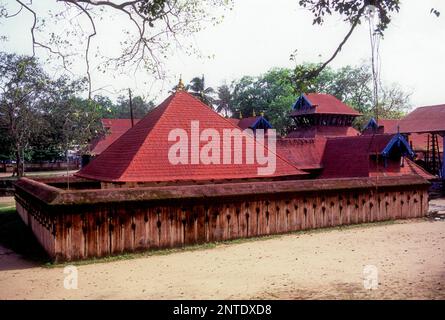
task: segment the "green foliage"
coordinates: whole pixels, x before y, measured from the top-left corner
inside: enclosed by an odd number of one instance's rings
[[[140,119],[144,117],[149,111],[155,107],[154,101],[146,101],[142,96],[136,96],[132,98],[133,117],[136,119]],[[117,103],[112,108],[111,117],[106,118],[125,118],[130,119],[130,107],[129,98],[124,96],[120,96],[117,101]]]
[[[297,98],[290,80],[291,70],[282,68],[275,68],[258,77],[245,76],[238,80],[233,82],[233,87],[231,109],[236,118],[241,114],[245,117],[251,116],[260,112],[264,112],[266,117],[277,131],[284,134],[290,122],[289,116],[289,112],[293,103]]]
[[[191,80],[189,85],[186,86],[186,90],[190,92],[190,93],[194,95],[204,103],[209,106],[212,107],[215,102],[214,93],[215,95],[215,90],[211,87],[206,87],[205,84],[205,79],[203,74],[201,78],[197,77],[195,77]]]
[[[50,79],[38,63],[36,59],[30,57],[4,53],[0,52],[0,74],[2,75],[0,79],[0,127],[7,136],[1,140],[9,144],[2,148],[9,152],[14,154],[17,165],[17,173],[21,176],[24,150],[29,146],[32,137],[42,132],[44,125],[44,120],[40,111],[40,103],[50,96],[49,92],[52,87]]]
[[[240,111],[244,117],[251,116],[254,110],[258,113],[263,110],[265,116],[279,133],[286,134],[290,124],[289,113],[293,104],[302,93],[314,92],[331,94],[362,113],[364,117],[358,117],[356,125],[360,129],[370,117],[375,116],[375,110],[373,106],[371,76],[370,68],[365,64],[357,66],[348,66],[335,70],[329,67],[325,68],[317,77],[311,79],[306,87],[298,87],[298,78],[303,73],[317,68],[317,64],[306,63],[296,66],[294,70],[282,68],[271,69],[266,73],[257,77],[245,76],[232,83],[232,90],[229,108],[234,117],[239,117]],[[400,118],[408,108],[410,95],[397,86],[382,87],[379,94],[379,109],[378,113],[380,118]]]
[[[382,35],[385,29],[387,28],[391,21],[391,14],[398,13],[400,9],[400,0],[333,0],[329,1],[319,0],[299,0],[299,5],[310,10],[314,16],[313,24],[322,24],[326,16],[330,15],[335,12],[342,16],[344,20],[350,23],[354,23],[354,21],[362,19],[364,14],[364,8],[369,5],[375,6],[379,18],[379,22],[375,31],[376,32]]]
[[[217,98],[215,102],[217,112],[222,113],[227,117],[231,110],[232,94],[230,89],[228,85],[225,84],[217,88]]]
[[[85,92],[86,86],[86,79],[72,80],[64,76],[54,80],[49,77],[34,58],[12,54],[0,53],[0,71],[3,75],[0,81],[0,87],[3,89],[0,94],[0,161],[14,159],[21,164],[24,160],[32,162],[49,161],[65,159],[67,150],[76,151],[80,154],[88,152],[90,141],[104,133],[100,119],[105,118],[130,118],[129,98],[119,97],[116,105],[107,97],[97,95],[94,99],[84,99],[79,97],[80,93]],[[132,99],[134,118],[142,118],[154,105],[153,101],[147,102],[141,97],[137,96]]]

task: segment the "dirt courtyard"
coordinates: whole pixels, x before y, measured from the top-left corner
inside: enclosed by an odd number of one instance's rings
[[[250,299],[254,298],[279,299],[445,299],[445,221],[413,220],[384,224],[279,236],[271,239],[219,245],[215,248],[143,257],[135,259],[92,264],[78,266],[78,289],[64,289],[64,267],[40,267],[23,260],[16,254],[3,248],[0,251],[0,299]],[[378,287],[374,290],[364,290],[364,268],[367,264],[377,267]]]

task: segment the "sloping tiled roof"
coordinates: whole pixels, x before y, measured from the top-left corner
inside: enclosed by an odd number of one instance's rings
[[[389,134],[394,134],[398,132],[398,124],[400,121],[400,119],[381,119],[377,121],[379,126],[383,127],[383,131],[380,133]]]
[[[445,104],[441,105],[429,106],[421,107],[417,108],[406,116],[399,122],[400,128],[400,132],[405,133],[413,133],[436,132],[445,132]]]
[[[405,157],[405,165],[401,167],[398,159],[392,159],[391,154],[395,149],[397,153],[402,152],[410,153],[410,151],[406,141],[401,140],[399,145],[398,141],[403,138],[399,135],[367,135],[363,136],[308,139],[301,139],[297,138],[293,139],[286,138],[277,140],[277,152],[299,168],[305,170],[322,169],[319,178],[341,178],[364,177],[392,176],[409,175],[419,175],[426,179],[432,179],[433,177],[409,159]],[[377,154],[380,155],[387,154],[388,157],[386,161],[380,156],[376,162],[376,158],[372,156]]]
[[[294,116],[306,114],[333,114],[344,115],[359,116],[360,113],[333,96],[328,94],[312,93],[308,93],[310,94],[303,95],[309,102],[311,106],[300,109],[296,109],[290,114]]]
[[[98,138],[93,141],[90,147],[91,151],[91,154],[95,155],[99,155],[101,153],[107,148],[123,134],[129,129],[131,128],[131,119],[101,119],[102,125],[106,131],[104,135]],[[134,119],[134,124],[136,124],[141,119]]]
[[[277,153],[286,158],[290,162],[299,168],[304,170],[317,169],[321,169],[322,167],[321,162],[325,147],[326,143],[326,138],[306,139],[300,139],[282,138],[277,140]]]
[[[240,120],[241,119],[233,118],[228,118],[227,120],[231,122],[233,124],[237,126],[238,126],[238,124]]]
[[[169,162],[168,155],[169,149],[175,142],[168,141],[169,132],[173,129],[182,129],[191,137],[191,121],[199,121],[200,130],[211,128],[217,130],[222,138],[224,129],[239,129],[231,122],[221,116],[197,99],[185,91],[179,91],[173,94],[157,107],[151,111],[136,125],[124,134],[100,155],[78,173],[77,175],[86,178],[110,182],[149,182],[232,179],[293,176],[306,174],[277,155],[276,162],[276,170],[274,174],[269,176],[259,176],[257,168],[265,166],[256,164],[247,164],[243,155],[243,164],[182,164],[174,165]],[[232,145],[232,154],[243,151],[236,149]],[[201,141],[201,146],[207,144]],[[248,139],[255,139],[249,135]],[[245,151],[245,142],[243,147]]]
[[[253,127],[255,126],[259,127],[258,126],[260,123],[260,127],[262,126],[266,128],[265,129],[269,128],[273,128],[272,127],[268,121],[262,116],[251,116],[253,117],[241,118],[243,119],[231,118],[226,119],[228,120],[243,130],[250,128],[253,129],[258,129]]]
[[[252,128],[252,126],[262,117],[260,116],[256,116],[254,117],[248,117],[240,119],[239,120],[237,124],[243,130],[248,128]]]
[[[298,128],[288,134],[285,138],[305,138],[326,137],[330,137],[353,136],[357,136],[361,134],[354,128],[347,126],[312,126],[308,128]]]
[[[331,138],[327,140],[324,154],[322,160],[322,164],[324,168],[321,177],[326,178],[353,177],[368,177],[371,170],[370,163],[370,154],[380,154],[386,147],[393,137],[393,135],[364,135],[357,137],[351,137]]]
[[[406,157],[404,161],[404,166],[401,167],[396,164],[398,163],[393,163],[389,168],[385,168],[381,165],[377,167],[376,165],[371,165],[371,170],[369,175],[370,177],[389,176],[412,175],[418,175],[428,180],[435,179],[436,177],[426,171],[421,167]]]
[[[394,134],[398,132],[399,128],[399,124],[407,120],[399,119],[380,119],[378,122],[379,128],[378,133],[390,134]],[[408,137],[409,142],[412,144],[412,149],[418,152],[427,150],[428,142],[428,133],[410,133]],[[440,135],[438,137],[439,149],[442,153],[443,145],[443,139]],[[365,128],[362,134],[370,134],[374,133],[371,128]],[[407,115],[408,119],[413,116]]]

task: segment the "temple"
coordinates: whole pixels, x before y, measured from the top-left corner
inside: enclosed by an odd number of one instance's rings
[[[201,131],[212,129],[220,137],[224,137],[224,131],[242,132],[239,128],[185,91],[179,89],[156,108],[152,110],[132,128],[126,132],[88,165],[79,171],[75,176],[99,181],[110,187],[115,186],[148,185],[152,183],[184,183],[231,180],[259,179],[258,172],[259,165],[247,163],[246,158],[246,152],[248,145],[254,142],[254,137],[246,135],[242,138],[243,144],[240,150],[234,143],[223,150],[230,152],[232,158],[242,153],[241,162],[224,163],[222,151],[210,166],[199,159],[194,163],[190,155],[186,156],[185,162],[180,165],[172,164],[169,158],[169,153],[173,144],[169,137],[171,130],[179,130],[189,137],[193,135],[191,124],[196,123]],[[286,178],[296,178],[306,174],[280,156],[276,156],[276,169],[274,173],[266,177],[267,179]],[[198,154],[206,144],[199,136],[196,148]],[[186,146],[187,150],[191,147],[191,143]]]
[[[427,215],[429,179],[433,177],[410,160],[414,154],[404,135],[399,133],[359,135],[352,125],[353,120],[360,114],[334,97],[323,94],[302,95],[292,107],[291,116],[295,124],[293,131],[286,137],[274,139],[275,135],[270,123],[262,116],[237,122],[223,117],[178,86],[178,90],[119,137],[74,176],[67,178],[23,178],[17,181],[15,194],[17,211],[53,260],[75,260],[143,250],[152,250],[311,229],[398,219],[421,217]],[[262,135],[258,129],[268,129],[267,135]],[[264,169],[274,169],[264,174]]]

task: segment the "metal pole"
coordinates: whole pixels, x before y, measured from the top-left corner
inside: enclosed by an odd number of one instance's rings
[[[442,155],[443,156],[442,167],[442,180],[445,181],[445,134],[442,135],[443,141],[442,140],[443,144]],[[444,189],[445,191],[445,187],[444,185]]]
[[[438,169],[436,155],[436,140],[437,138],[435,134],[432,134],[432,169],[435,175],[439,175],[438,172],[439,171]]]
[[[445,195],[445,133],[442,133],[443,143],[442,155],[443,157],[441,174],[442,184],[442,195]],[[440,155],[440,149],[439,151],[439,157]]]
[[[131,123],[131,127],[135,126],[134,125],[133,109],[132,102],[132,96],[131,89],[127,89],[129,90],[129,101],[130,113]]]

